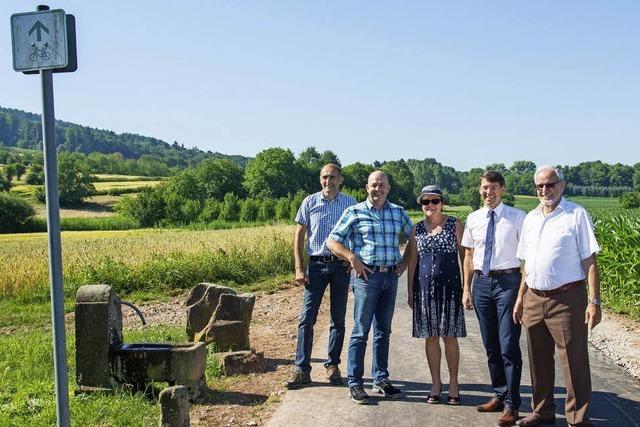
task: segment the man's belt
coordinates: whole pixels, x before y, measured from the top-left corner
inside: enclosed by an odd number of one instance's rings
[[[520,268],[507,268],[509,269],[493,270],[489,271],[488,275],[486,276],[490,277],[493,277],[501,275],[514,273],[518,273],[520,272]],[[474,274],[482,276],[483,275],[481,270],[474,270]]]
[[[563,292],[569,290],[578,286],[584,286],[584,280],[579,280],[581,281],[572,282],[551,290],[544,291],[528,288],[528,290],[538,296],[543,297],[549,297]]]
[[[309,260],[311,261],[318,262],[324,262],[328,263],[333,262],[339,262],[342,260],[338,257],[333,255],[329,255],[325,256],[309,256]]]
[[[397,265],[389,266],[374,266],[366,265],[365,263],[365,266],[372,270],[374,272],[395,272],[397,269]]]

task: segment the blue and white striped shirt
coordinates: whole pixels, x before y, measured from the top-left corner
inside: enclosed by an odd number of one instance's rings
[[[304,199],[299,209],[295,218],[295,222],[307,226],[307,253],[311,256],[329,256],[331,253],[325,243],[326,239],[336,223],[343,213],[345,209],[356,204],[358,202],[352,197],[339,192],[336,198],[332,200],[326,199],[321,191],[308,196]]]
[[[345,210],[342,216],[328,237],[349,248],[353,242],[353,253],[365,264],[372,266],[379,266],[390,267],[401,261],[402,257],[399,250],[399,239],[402,233],[407,238],[413,229],[413,223],[405,211],[401,206],[387,202],[379,212],[374,207],[368,199]]]

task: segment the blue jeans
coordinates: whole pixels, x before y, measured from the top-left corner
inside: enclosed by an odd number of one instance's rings
[[[330,285],[330,329],[328,349],[328,358],[324,365],[339,365],[345,333],[345,318],[350,276],[347,265],[339,262],[332,262],[314,261],[309,263],[308,270],[308,283],[304,290],[303,303],[299,323],[295,363],[297,369],[307,373],[311,371],[310,361],[313,342],[313,329],[325,290],[328,284]]]
[[[388,369],[389,341],[396,297],[398,278],[395,272],[377,272],[368,274],[368,280],[356,277],[352,283],[354,298],[354,327],[350,338],[348,352],[348,386],[363,385],[364,360],[368,336],[370,329],[373,323],[372,372],[373,381],[377,383],[389,376]]]
[[[489,277],[475,274],[472,283],[472,292],[474,305],[478,320],[483,342],[487,355],[489,372],[493,389],[497,398],[504,401],[505,405],[518,410],[521,403],[521,397],[519,392],[522,368],[522,360],[519,342],[521,331],[521,326],[513,322],[512,314],[520,283],[521,274],[517,272]]]

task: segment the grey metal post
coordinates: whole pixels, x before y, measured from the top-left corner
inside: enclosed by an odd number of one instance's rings
[[[62,268],[59,205],[56,149],[55,136],[55,121],[52,70],[40,70],[43,108],[42,122],[46,193],[46,202],[48,233],[49,261],[52,328],[53,332],[57,425],[61,427],[68,427],[70,423],[68,391],[68,380],[64,315],[64,295],[62,277]],[[48,6],[38,6],[38,10],[48,10]]]

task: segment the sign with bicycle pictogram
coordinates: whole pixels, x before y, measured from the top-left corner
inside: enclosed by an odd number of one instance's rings
[[[69,60],[67,20],[64,10],[57,9],[35,12],[19,13],[11,16],[13,56],[13,67],[15,71],[30,71],[44,69],[58,69],[67,67]]]

